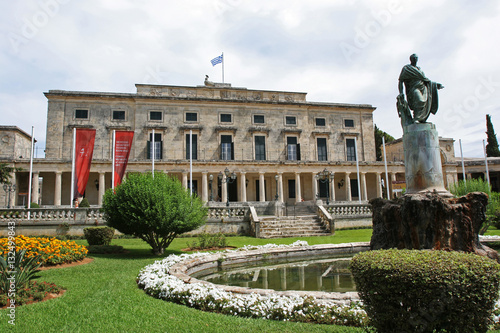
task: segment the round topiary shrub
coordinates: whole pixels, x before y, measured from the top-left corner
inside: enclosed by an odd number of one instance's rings
[[[115,229],[111,227],[102,226],[104,227],[92,227],[84,228],[84,234],[87,241],[90,245],[110,245],[112,239],[115,231]]]
[[[87,198],[83,198],[79,205],[79,208],[89,208],[90,206],[90,205]]]
[[[368,251],[357,255],[352,259],[350,266],[358,291],[370,320],[370,324],[380,332],[432,332],[436,331],[459,332],[486,332],[492,323],[492,312],[499,295],[500,277],[500,265],[491,259],[468,253],[421,250],[393,250]]]

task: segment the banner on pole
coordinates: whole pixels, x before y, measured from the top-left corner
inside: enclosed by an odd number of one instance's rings
[[[132,144],[134,133],[134,131],[115,131],[115,140],[114,153],[115,159],[113,169],[114,167],[114,171],[113,188],[120,184],[122,180],[127,166]]]
[[[95,129],[76,129],[75,152],[75,166],[74,191],[72,201],[81,197],[83,197],[85,191],[89,176],[93,153],[96,131]]]

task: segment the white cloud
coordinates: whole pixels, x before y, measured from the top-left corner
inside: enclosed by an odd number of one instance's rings
[[[209,61],[221,52],[225,53],[225,80],[236,86],[245,86],[252,89],[307,91],[309,101],[371,104],[377,107],[374,117],[377,126],[395,136],[402,135],[395,107],[398,74],[412,52],[419,53],[421,66],[429,78],[445,84],[440,96],[440,110],[430,121],[435,122],[441,136],[463,139],[464,151],[472,156],[481,156],[485,127],[485,113],[491,114],[494,126],[500,129],[500,75],[496,58],[500,49],[494,38],[499,34],[499,5],[495,2],[475,2],[443,0],[425,0],[416,2],[351,0],[272,1],[214,0],[171,1],[91,0],[85,2],[66,0],[27,0],[20,2],[9,2],[0,13],[0,89],[0,111],[5,122],[13,122],[25,130],[30,130],[33,120],[43,122],[46,116],[46,100],[41,92],[53,89],[134,92],[134,83],[150,83],[184,85],[201,85],[206,73],[215,81],[221,81],[221,66],[212,67]],[[481,80],[491,80],[494,91],[475,100],[477,87],[483,84]],[[41,138],[45,131],[37,130],[37,138]],[[346,44],[353,53],[345,55]]]

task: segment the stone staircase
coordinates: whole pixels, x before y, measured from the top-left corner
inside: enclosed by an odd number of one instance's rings
[[[298,237],[321,236],[330,235],[329,231],[325,229],[317,215],[298,215],[294,216],[275,217],[275,216],[260,217],[260,238],[270,238],[293,237]]]

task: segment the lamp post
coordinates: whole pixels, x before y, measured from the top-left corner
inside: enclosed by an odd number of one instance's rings
[[[226,206],[229,207],[229,202],[228,187],[228,183],[233,183],[236,178],[236,174],[234,172],[230,172],[230,170],[226,167],[224,171],[224,175],[227,177],[224,179],[223,178],[223,174],[221,171],[218,176],[218,177],[221,182],[224,181],[226,184],[226,197],[227,201],[226,202]]]
[[[323,183],[325,183],[330,184],[334,179],[334,174],[333,172],[329,172],[326,168],[324,170],[318,173],[318,175],[316,175],[316,178]],[[326,202],[328,206],[329,204],[329,188],[327,188],[326,195]]]
[[[4,184],[3,186],[3,190],[7,193],[5,194],[9,193],[8,194],[7,198],[8,196],[7,208],[10,209],[11,193],[16,191],[16,185],[8,184]]]
[[[212,188],[213,190],[212,184],[213,186],[213,176],[211,173],[209,176],[209,183],[210,197],[209,201],[213,201],[213,192]]]
[[[276,190],[275,201],[277,202],[279,198],[279,193],[278,182],[279,176],[277,175],[275,175],[276,186]]]

